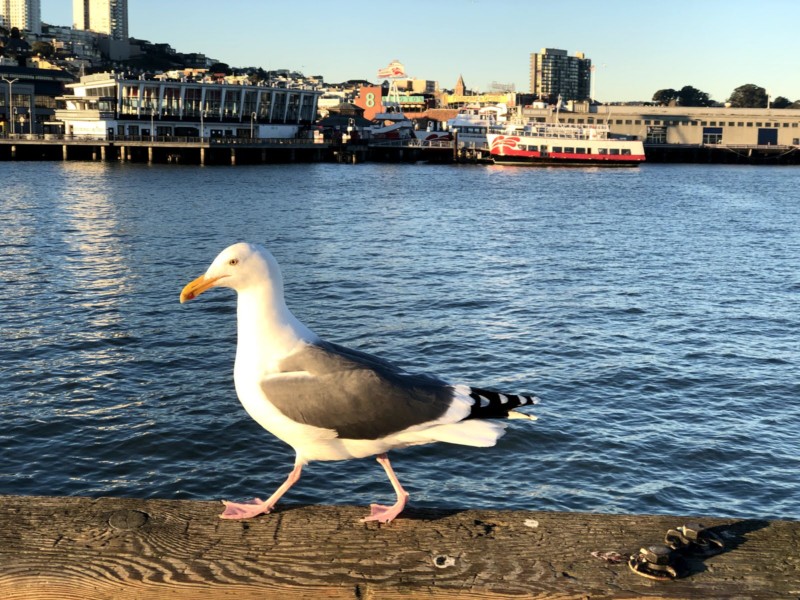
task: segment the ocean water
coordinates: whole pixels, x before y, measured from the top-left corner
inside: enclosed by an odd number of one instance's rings
[[[241,239],[266,244],[283,266],[288,302],[294,313],[324,338],[382,356],[411,370],[435,373],[453,382],[540,395],[537,423],[514,421],[496,448],[477,449],[441,444],[396,451],[392,461],[415,506],[800,518],[800,213],[798,168],[654,164],[620,170],[371,164],[208,167],[127,164],[0,162],[0,328],[0,493],[212,499],[237,499],[272,493],[292,467],[293,451],[250,420],[236,399],[232,378],[235,343],[235,294],[214,289],[190,304],[177,303],[182,286],[205,270],[220,249]],[[282,502],[363,504],[393,501],[392,489],[377,462],[368,460],[311,464]]]

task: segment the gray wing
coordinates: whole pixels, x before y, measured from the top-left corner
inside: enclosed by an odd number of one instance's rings
[[[308,346],[283,360],[279,366],[282,374],[298,376],[269,378],[262,382],[262,388],[271,403],[289,418],[297,422],[335,430],[340,438],[353,439],[377,439],[419,424],[436,420],[446,413],[453,399],[453,387],[438,379],[424,375],[411,375],[376,357],[325,342]]]

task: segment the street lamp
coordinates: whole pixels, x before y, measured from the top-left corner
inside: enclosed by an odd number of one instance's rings
[[[203,141],[204,137],[204,122],[205,110],[201,110],[200,113],[200,138],[201,142]]]
[[[3,77],[2,79],[8,83],[9,90],[8,97],[9,101],[8,108],[8,118],[11,123],[12,130],[11,133],[14,134],[14,124],[12,116],[13,108],[13,104],[12,87],[13,83],[19,80],[19,78],[9,79]]]
[[[151,142],[154,138],[154,117],[155,109],[151,107],[151,128],[150,132]]]
[[[252,111],[251,116],[251,121],[250,134],[251,140],[254,136],[254,121],[256,117],[256,113]]]

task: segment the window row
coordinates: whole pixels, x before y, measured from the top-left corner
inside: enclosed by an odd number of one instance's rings
[[[561,122],[582,124],[585,122],[589,124],[600,123],[612,123],[618,125],[642,125],[687,126],[717,126],[740,127],[753,127],[796,128],[800,126],[799,122],[764,122],[742,121],[714,121],[684,120],[622,119],[613,119],[609,120],[598,118],[590,117],[586,119],[580,118],[567,118]]]

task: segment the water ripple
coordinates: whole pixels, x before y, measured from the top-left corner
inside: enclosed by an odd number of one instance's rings
[[[188,307],[176,303],[181,286],[202,272],[220,248],[243,238],[268,244],[284,268],[287,298],[295,313],[325,337],[455,381],[541,395],[536,424],[514,422],[497,448],[475,449],[443,445],[398,451],[393,462],[416,505],[800,518],[797,439],[800,434],[800,351],[796,257],[800,255],[800,209],[795,201],[796,173],[791,169],[657,165],[621,171],[386,165],[294,165],[180,170],[159,166],[76,163],[0,163],[7,192],[0,201],[0,272],[3,276],[0,399],[3,421],[0,493],[240,499],[273,490],[291,468],[292,452],[253,423],[238,404],[231,380],[236,336],[234,294],[215,290]],[[289,501],[365,503],[392,497],[379,465],[367,460],[310,465]]]

